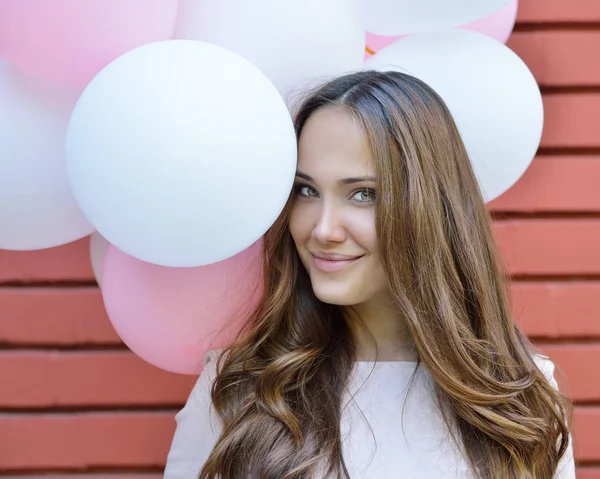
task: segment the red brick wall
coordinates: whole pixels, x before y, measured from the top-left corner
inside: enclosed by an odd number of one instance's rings
[[[0,473],[31,479],[42,476],[47,479],[94,477],[98,479],[118,478],[159,479],[174,429],[173,415],[183,405],[195,378],[170,374],[150,366],[127,351],[113,331],[104,312],[88,261],[87,240],[52,250],[26,253],[0,252]],[[600,0],[521,0],[518,25],[509,44],[528,64],[543,88],[546,118],[541,151],[529,170],[514,188],[491,205],[497,237],[513,276],[512,293],[516,318],[528,335],[550,355],[565,376],[561,383],[576,401],[574,440],[579,479],[600,479],[600,272]]]

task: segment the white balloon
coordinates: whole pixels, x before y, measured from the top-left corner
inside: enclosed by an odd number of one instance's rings
[[[223,260],[244,250],[261,237],[279,215],[289,196],[295,173],[297,147],[293,124],[286,106],[276,89],[257,68],[237,54],[211,44],[187,40],[171,40],[146,45],[133,50],[113,61],[94,78],[83,93],[72,114],[67,136],[67,170],[76,199],[85,215],[106,240],[131,256],[158,265],[177,267],[200,266]]]
[[[512,0],[362,0],[366,29],[372,33],[382,35],[395,35],[419,32],[432,32],[459,26],[480,19],[493,13],[508,4]]]
[[[298,93],[324,79],[361,68],[365,52],[365,32],[358,0],[217,0],[180,0],[176,37],[205,41],[225,47],[243,56],[257,66],[276,86],[289,105],[293,104]]]
[[[365,63],[365,68],[381,70],[397,70],[419,78],[435,90],[444,100],[451,112],[463,139],[485,200],[490,201],[508,190],[523,174],[533,159],[540,144],[543,126],[543,108],[540,90],[531,72],[519,57],[505,45],[484,35],[475,32],[458,29],[444,32],[415,34],[400,40],[379,51]]]
[[[96,231],[90,235],[90,258],[92,267],[97,284],[101,287],[102,285],[102,273],[104,258],[109,244],[104,237]]]
[[[33,250],[49,248],[71,242],[90,234],[93,229],[79,209],[72,195],[64,163],[64,143],[69,116],[80,92],[45,83],[16,69],[0,58],[0,248],[11,250]]]

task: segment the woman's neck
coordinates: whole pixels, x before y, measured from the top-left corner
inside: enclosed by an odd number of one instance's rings
[[[357,349],[357,361],[417,361],[417,352],[405,322],[400,313],[390,298],[377,297],[367,302],[347,308],[348,320],[356,339]],[[361,326],[361,320],[364,324],[365,328]]]

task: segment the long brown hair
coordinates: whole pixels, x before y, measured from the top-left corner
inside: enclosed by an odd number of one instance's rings
[[[402,73],[365,71],[334,79],[310,94],[301,105],[295,119],[298,136],[307,120],[319,107],[344,107],[362,126],[377,165],[376,225],[381,252],[393,297],[404,317],[421,362],[434,379],[438,402],[456,440],[461,442],[474,474],[483,478],[551,478],[568,446],[570,401],[551,386],[534,361],[534,347],[513,322],[487,212],[466,151],[451,114],[439,96],[422,81]],[[273,479],[312,478],[321,462],[327,464],[326,477],[349,477],[342,453],[340,430],[342,396],[356,358],[356,343],[342,308],[320,302],[313,293],[306,270],[301,263],[287,228],[293,197],[264,239],[265,292],[263,301],[236,342],[224,350],[212,390],[212,402],[223,423],[223,431],[198,477],[202,479],[256,477]]]

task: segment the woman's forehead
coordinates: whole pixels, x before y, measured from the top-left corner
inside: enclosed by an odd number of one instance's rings
[[[318,175],[343,177],[374,176],[375,172],[375,165],[368,144],[366,136],[352,115],[344,109],[339,107],[327,107],[316,111],[306,122],[299,140],[298,170],[310,176]]]

